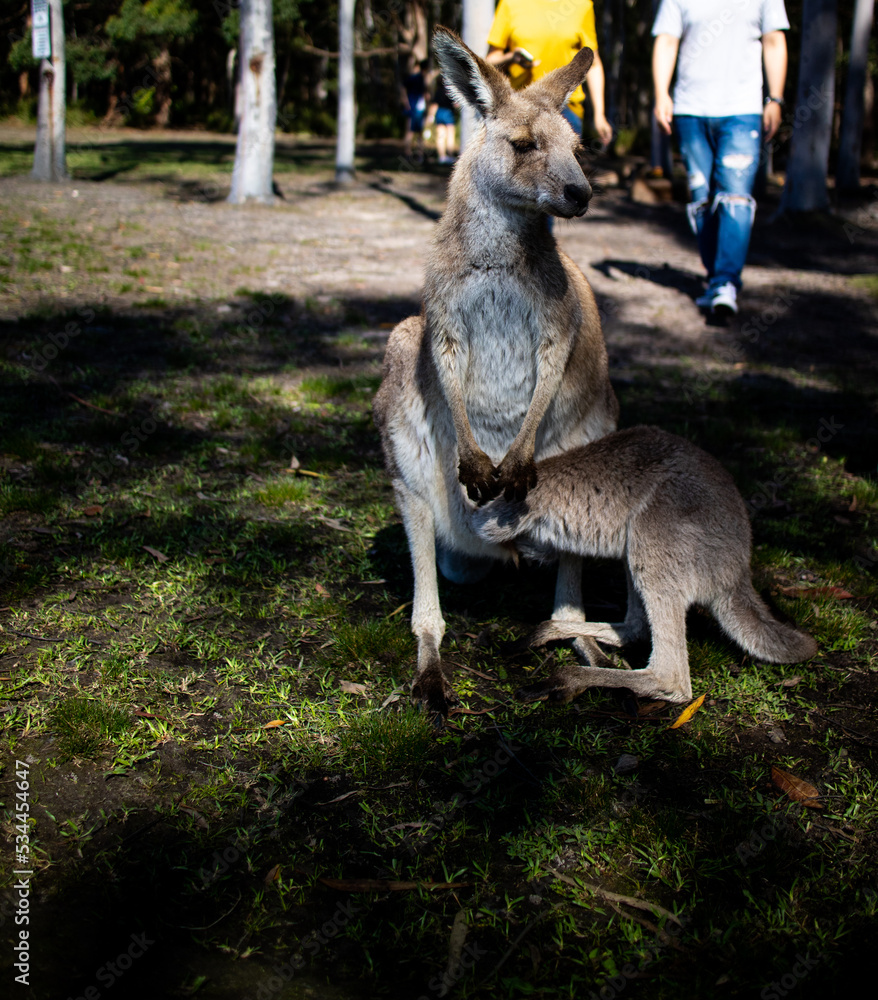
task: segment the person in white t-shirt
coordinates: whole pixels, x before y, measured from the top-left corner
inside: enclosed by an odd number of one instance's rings
[[[708,286],[704,295],[695,300],[699,307],[715,314],[737,313],[737,301],[756,205],[752,192],[763,142],[772,139],[781,124],[787,57],[784,31],[790,27],[782,0],[662,0],[654,25],[653,78],[655,93],[655,118],[667,135],[676,129],[688,174],[690,192],[689,217],[707,273]],[[669,89],[676,64],[676,82],[672,96]],[[768,93],[763,97],[763,64]]]

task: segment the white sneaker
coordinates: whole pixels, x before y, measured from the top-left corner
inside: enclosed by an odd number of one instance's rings
[[[727,283],[715,290],[710,308],[712,313],[729,314],[733,315],[738,312],[737,301],[737,290],[734,284]]]
[[[698,308],[712,313],[737,314],[736,287],[731,283],[727,283],[717,288],[709,289],[702,295],[695,299],[695,303]]]

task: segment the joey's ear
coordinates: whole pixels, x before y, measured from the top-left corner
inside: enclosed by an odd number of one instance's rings
[[[459,103],[468,105],[487,117],[495,112],[510,91],[510,86],[501,72],[474,54],[455,33],[441,26],[436,28],[433,37],[433,47],[442,70],[444,82],[452,98]]]
[[[592,49],[586,47],[579,50],[571,62],[564,66],[548,74],[529,88],[531,93],[538,91],[546,95],[553,103],[562,108],[576,89],[582,84],[594,60],[594,53]]]

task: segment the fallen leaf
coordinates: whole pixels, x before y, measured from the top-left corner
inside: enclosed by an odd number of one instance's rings
[[[790,688],[797,686],[801,682],[802,678],[799,674],[789,678],[784,679],[780,682],[780,686]]]
[[[832,586],[826,586],[824,587],[788,587],[780,588],[780,592],[786,596],[797,598],[810,598],[820,596],[831,596],[840,599],[852,599],[854,595],[840,587]]]
[[[292,455],[290,460],[289,469],[293,471],[298,470],[302,467],[298,459],[295,455]]]
[[[347,527],[341,523],[338,519],[328,517],[321,515],[317,515],[316,520],[317,520],[336,530],[347,533],[353,533],[353,529]],[[298,471],[302,473],[303,469]]]
[[[146,291],[152,293],[162,293],[164,290],[162,286],[147,285],[145,288]]]
[[[472,885],[472,882],[401,881],[374,879],[334,879],[321,877],[317,880],[329,887],[340,891],[357,892],[384,891],[405,891],[419,888],[436,889],[453,889],[466,887]]]
[[[667,706],[667,702],[663,701],[651,701],[639,706],[637,712],[638,717],[646,717],[662,710]]]
[[[772,766],[771,778],[774,784],[787,794],[789,798],[811,808],[823,808],[823,804],[818,801],[820,792],[814,786],[795,776]]]
[[[280,875],[280,865],[276,864],[269,870],[265,876],[264,881],[265,885],[270,885],[279,879]]]
[[[143,545],[142,548],[155,558],[161,563],[168,561],[168,557],[156,549],[146,545]]]
[[[676,729],[689,722],[702,705],[705,699],[705,695],[703,695],[688,705],[681,713],[678,717],[668,728],[671,729]]]
[[[340,680],[340,689],[343,693],[366,696],[366,685],[361,683],[357,683],[346,680]]]
[[[50,535],[56,534],[55,533],[54,529],[39,527],[32,527],[28,529],[35,533]]]
[[[86,516],[96,516],[102,513],[103,507],[100,505],[92,505],[85,508],[82,513]]]
[[[282,726],[286,724],[286,720],[273,720],[265,724],[264,724],[262,728],[272,728]]]
[[[315,584],[315,588],[318,594],[324,597],[329,597],[329,593],[327,589],[319,582]]]

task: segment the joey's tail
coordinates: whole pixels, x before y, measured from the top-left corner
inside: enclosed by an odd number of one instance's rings
[[[728,635],[748,652],[759,659],[779,663],[794,663],[803,661],[815,656],[819,648],[811,636],[788,625],[777,621],[755,591],[748,579],[743,579],[736,590],[723,595],[714,602],[712,610]]]

